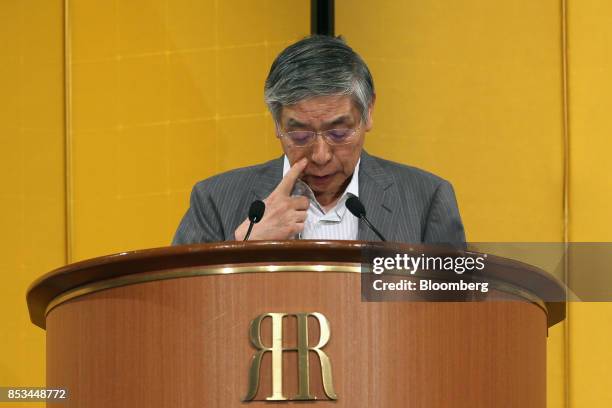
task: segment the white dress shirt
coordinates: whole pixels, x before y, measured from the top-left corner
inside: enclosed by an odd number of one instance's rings
[[[301,195],[306,197],[310,200],[310,205],[307,211],[307,216],[304,229],[302,233],[298,235],[299,239],[351,240],[356,240],[358,233],[358,219],[349,212],[345,205],[346,200],[352,195],[359,196],[358,187],[359,160],[354,170],[351,180],[333,208],[326,212],[316,199],[313,192],[306,183],[298,179],[293,189],[292,196]],[[290,166],[287,156],[284,157],[283,178],[290,168]]]

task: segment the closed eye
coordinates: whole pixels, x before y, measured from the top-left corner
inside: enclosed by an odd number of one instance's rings
[[[341,140],[351,135],[352,130],[350,129],[332,129],[328,131],[327,132],[327,136],[335,140]]]

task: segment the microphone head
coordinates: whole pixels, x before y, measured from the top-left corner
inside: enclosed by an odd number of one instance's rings
[[[345,204],[347,208],[355,217],[360,218],[365,217],[366,213],[366,212],[365,208],[357,196],[351,196],[346,200]]]
[[[263,201],[259,200],[255,200],[250,205],[248,217],[250,221],[254,223],[258,223],[262,218],[264,214],[265,210],[265,204]]]

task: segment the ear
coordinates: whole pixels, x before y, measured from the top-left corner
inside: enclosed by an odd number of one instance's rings
[[[367,120],[365,124],[365,128],[366,132],[370,131],[373,125],[373,111],[375,103],[376,97],[376,95],[374,94],[370,105],[368,109]]]

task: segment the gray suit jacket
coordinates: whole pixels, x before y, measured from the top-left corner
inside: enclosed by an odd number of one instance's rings
[[[374,157],[362,150],[359,178],[359,197],[366,209],[368,218],[388,241],[411,243],[441,243],[462,244],[465,240],[464,231],[452,186],[446,181],[430,173],[415,168]],[[238,169],[211,177],[196,184],[191,194],[190,207],[181,222],[173,240],[173,245],[233,240],[235,230],[247,217],[250,204],[254,199],[265,199],[276,187],[282,179],[283,157],[262,164]],[[378,241],[378,237],[360,220],[358,232],[358,240]]]

